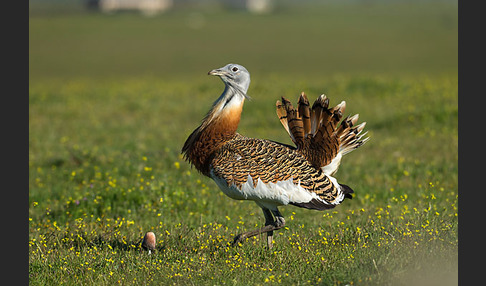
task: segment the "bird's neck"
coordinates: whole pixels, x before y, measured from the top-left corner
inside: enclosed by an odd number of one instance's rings
[[[238,134],[236,133],[240,119],[245,97],[237,92],[233,90],[226,88],[223,93],[213,105],[211,109],[203,120],[201,124],[189,137],[184,145],[182,152],[184,153],[186,159],[190,161],[195,167],[205,175],[209,175],[209,167],[211,155],[220,148],[225,143],[233,139]]]

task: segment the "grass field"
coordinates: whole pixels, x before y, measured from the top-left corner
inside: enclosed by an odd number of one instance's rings
[[[272,16],[250,15],[241,12],[203,11],[203,28],[184,23],[192,19],[201,24],[201,15],[190,11],[175,11],[163,16],[146,19],[131,13],[107,16],[99,14],[48,15],[31,13],[29,43],[29,281],[31,285],[69,284],[238,285],[282,284],[289,285],[456,285],[458,261],[458,152],[457,5],[398,5],[337,6],[280,11]],[[265,249],[265,237],[255,237],[236,248],[228,245],[236,233],[262,226],[264,218],[260,209],[252,202],[234,201],[224,195],[211,180],[199,174],[181,159],[180,148],[222,90],[222,82],[204,73],[232,61],[245,65],[253,75],[249,93],[253,100],[245,103],[239,132],[247,136],[290,142],[275,113],[275,101],[282,95],[296,101],[301,91],[305,91],[311,101],[324,92],[334,104],[347,100],[346,114],[359,113],[371,138],[367,144],[344,158],[336,179],[356,190],[354,198],[326,213],[288,206],[280,208],[287,221],[286,228],[276,232],[274,249]],[[152,256],[140,250],[141,239],[148,230],[157,234],[157,249]],[[222,36],[236,30],[240,36],[230,41]]]

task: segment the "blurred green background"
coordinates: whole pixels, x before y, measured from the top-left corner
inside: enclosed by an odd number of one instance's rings
[[[336,74],[420,74],[457,73],[458,59],[458,1],[275,1],[271,12],[256,13],[219,1],[174,1],[170,9],[149,16],[137,10],[122,10],[105,13],[95,8],[88,9],[87,1],[63,1],[31,0],[29,12],[29,68],[30,82],[49,78],[110,78],[152,76],[163,78],[177,77],[191,79],[198,76],[205,76],[208,70],[233,62],[246,66],[255,78],[263,74],[291,74],[321,77]]]

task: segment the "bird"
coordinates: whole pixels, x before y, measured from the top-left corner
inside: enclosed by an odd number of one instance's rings
[[[245,99],[251,99],[247,93],[250,83],[250,74],[244,66],[230,63],[220,68],[209,71],[209,75],[218,76],[225,85],[223,92],[212,105],[200,124],[188,137],[181,150],[184,160],[187,161],[203,175],[212,179],[225,195],[233,199],[254,201],[263,211],[265,222],[263,227],[236,235],[230,245],[234,246],[244,242],[248,238],[265,233],[267,234],[267,247],[272,249],[274,231],[285,227],[285,219],[277,207],[289,205],[314,210],[325,210],[334,208],[346,199],[351,199],[354,192],[348,185],[338,183],[334,176],[340,165],[342,157],[368,141],[367,132],[363,132],[366,122],[356,125],[359,115],[343,117],[346,105],[345,100],[333,107],[329,107],[329,99],[322,93],[311,106],[305,93],[301,92],[296,109],[283,95],[276,103],[277,116],[290,137],[295,146],[267,139],[249,138],[237,132]]]

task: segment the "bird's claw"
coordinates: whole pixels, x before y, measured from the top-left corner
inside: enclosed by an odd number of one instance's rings
[[[231,244],[232,248],[233,247],[243,242],[245,238],[246,238],[244,234],[242,233],[243,234],[239,234],[235,236],[232,243]]]

